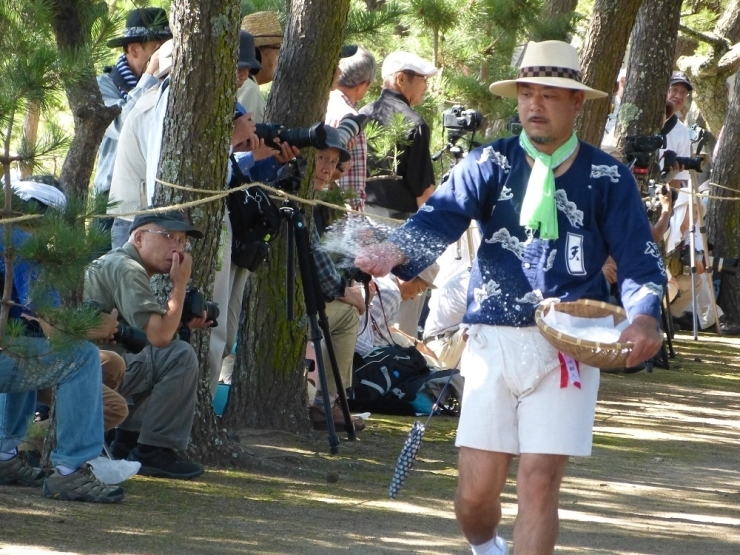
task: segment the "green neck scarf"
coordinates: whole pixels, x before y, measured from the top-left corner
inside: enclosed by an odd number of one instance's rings
[[[545,154],[536,149],[523,130],[519,138],[520,145],[534,161],[520,215],[520,224],[535,231],[539,229],[539,238],[544,239],[558,239],[557,209],[555,198],[555,179],[553,169],[560,165],[574,153],[578,145],[578,140],[575,133],[551,155]]]

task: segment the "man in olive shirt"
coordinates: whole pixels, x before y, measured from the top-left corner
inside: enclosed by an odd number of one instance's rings
[[[141,475],[186,479],[199,476],[205,469],[199,464],[183,460],[176,454],[175,449],[186,450],[195,409],[199,367],[195,352],[187,342],[172,339],[180,326],[187,283],[191,275],[192,256],[184,251],[189,237],[202,238],[203,234],[188,223],[183,213],[175,211],[137,215],[131,225],[129,241],[122,247],[111,251],[92,264],[85,277],[84,298],[88,301],[95,301],[107,312],[118,309],[119,323],[144,330],[149,344],[138,354],[127,352],[119,344],[116,349],[126,360],[126,374],[118,392],[129,401],[129,417],[118,427],[112,448],[113,456],[141,462]],[[150,278],[157,274],[168,274],[173,287],[166,307],[159,305],[150,285]],[[204,318],[194,318],[187,323],[191,329],[210,325]]]

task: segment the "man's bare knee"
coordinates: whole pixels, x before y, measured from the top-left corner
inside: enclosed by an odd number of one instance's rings
[[[567,456],[531,454],[521,454],[517,480],[517,492],[520,506],[529,506],[534,507],[552,504],[558,497],[560,486],[567,462]]]

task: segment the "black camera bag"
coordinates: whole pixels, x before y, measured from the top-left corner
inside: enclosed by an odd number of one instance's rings
[[[281,217],[278,209],[264,189],[256,185],[244,190],[234,192],[227,197],[227,204],[232,230],[232,250],[231,261],[236,265],[254,272],[266,258],[268,251],[268,242],[275,238],[279,232]]]

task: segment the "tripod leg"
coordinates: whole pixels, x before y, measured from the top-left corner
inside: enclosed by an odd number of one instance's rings
[[[329,328],[329,324],[325,309],[320,302],[318,311],[319,315],[319,325],[323,332],[325,340],[338,395],[340,405],[345,421],[345,430],[350,441],[356,441],[356,434],[352,420],[344,387],[342,381],[332,339]]]
[[[666,342],[668,346],[668,351],[670,358],[675,358],[675,353],[672,340],[674,333],[672,317],[670,316],[668,294],[667,286],[664,286],[664,292],[661,307],[661,314],[663,326],[666,336]],[[666,363],[667,365],[667,358]]]
[[[311,331],[311,338],[314,348],[319,381],[322,392],[328,392],[328,384],[327,379],[321,346],[321,335],[320,328],[315,314],[309,316]],[[331,400],[328,394],[323,394],[323,404],[326,417],[329,444],[331,454],[337,454],[340,441],[336,433],[332,415]]]

